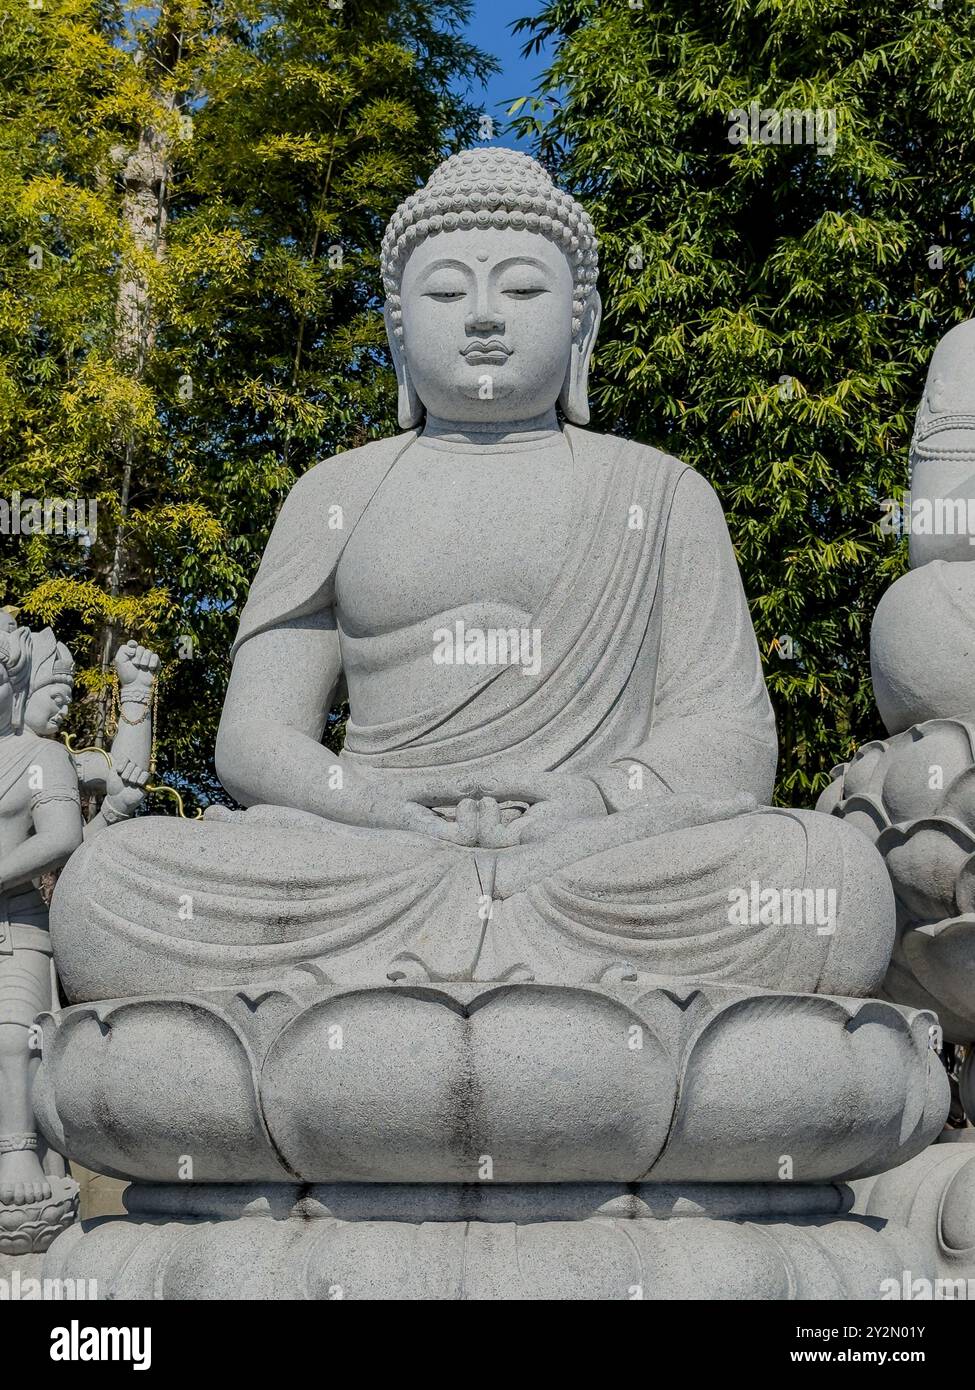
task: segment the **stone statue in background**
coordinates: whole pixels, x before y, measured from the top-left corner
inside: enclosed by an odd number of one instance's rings
[[[6,613],[0,614],[0,1029],[0,1254],[42,1250],[77,1211],[77,1185],[65,1175],[61,1154],[47,1149],[36,1131],[30,1090],[40,1057],[33,1021],[56,1004],[47,906],[35,883],[44,873],[61,868],[77,845],[109,824],[132,815],[144,799],[151,734],[148,702],[158,657],[131,642],[115,658],[123,712],[131,722],[121,726],[112,751],[120,766],[118,773],[103,756],[86,765],[87,755],[74,755],[57,739],[71,704],[74,668],[72,657],[49,628],[32,634]],[[100,810],[86,826],[82,821],[80,791],[103,796]]]
[[[36,1106],[50,1141],[97,1170],[130,1179],[126,1217],[66,1233],[48,1252],[46,1276],[96,1275],[108,1296],[129,1297],[572,1297],[755,1297],[874,1296],[882,1273],[940,1268],[936,1231],[849,1220],[846,1182],[918,1157],[944,1122],[948,1083],[931,1049],[934,1016],[867,998],[886,972],[894,927],[891,885],[875,848],[853,827],[814,812],[769,809],[777,741],[752,626],[720,505],[702,477],[653,448],[588,431],[587,375],[600,317],[595,236],[586,212],[525,155],[492,148],[450,158],[391,218],[381,255],[403,434],[321,462],[297,483],[279,515],[241,620],[215,754],[220,778],[245,811],[213,811],[199,825],[145,817],[78,849],[60,878],[51,909],[56,961],[72,1005],[46,1024]],[[341,757],[321,746],[326,713],[343,686],[352,711]]]
[[[975,1036],[975,320],[955,326],[940,342],[933,356],[911,446],[911,487],[901,509],[905,529],[909,528],[909,570],[882,597],[871,628],[871,663],[875,698],[889,737],[864,744],[850,762],[833,770],[833,780],[818,805],[860,828],[878,845],[890,873],[897,901],[898,935],[883,991],[888,998],[917,1007],[936,1009],[947,1040],[970,1049],[960,1084],[969,1114],[975,1116],[975,1078],[970,1055]]]
[[[107,826],[132,818],[145,802],[153,742],[152,701],[160,660],[155,653],[131,640],[118,649],[113,665],[119,691],[119,719],[108,756],[96,749],[70,751],[80,795],[98,800],[98,811],[85,825],[85,840],[89,840]],[[58,642],[50,628],[32,635],[32,677],[24,724],[40,737],[59,738],[73,699],[74,661],[66,647]]]

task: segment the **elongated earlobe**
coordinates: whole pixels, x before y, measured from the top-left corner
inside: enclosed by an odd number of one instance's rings
[[[588,380],[590,363],[601,320],[601,301],[597,292],[593,291],[586,309],[580,333],[572,344],[566,378],[558,400],[566,419],[571,423],[582,426],[589,423]]]
[[[388,300],[384,310],[384,318],[389,346],[397,381],[398,390],[397,413],[399,427],[404,430],[413,429],[423,421],[424,407],[413,387],[401,341],[397,337],[392,324]]]

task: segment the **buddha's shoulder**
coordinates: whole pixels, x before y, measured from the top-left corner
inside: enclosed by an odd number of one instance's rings
[[[575,426],[566,426],[566,433],[575,452],[584,452],[603,464],[611,464],[622,452],[635,470],[648,474],[669,476],[675,479],[688,475],[697,480],[705,487],[709,487],[702,475],[682,460],[650,444],[609,433],[600,433]]]
[[[712,525],[723,529],[725,522],[723,508],[716,492],[704,475],[679,458],[651,445],[612,434],[602,434],[570,425],[567,429],[574,452],[587,454],[598,465],[609,466],[623,454],[628,465],[630,484],[656,486],[662,499],[669,498],[669,515],[671,524],[680,524],[689,517],[694,525]]]
[[[400,453],[415,437],[415,431],[406,434],[382,438],[319,460],[293,484],[288,502],[304,504],[325,499],[342,500],[341,494],[355,493],[374,486]]]

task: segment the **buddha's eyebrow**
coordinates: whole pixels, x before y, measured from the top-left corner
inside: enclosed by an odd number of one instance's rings
[[[441,258],[431,263],[420,272],[417,279],[417,286],[421,287],[434,274],[445,269],[453,269],[469,275],[474,274],[469,265],[460,260],[449,258]]]
[[[514,265],[523,266],[529,266],[546,274],[550,274],[550,267],[543,261],[531,256],[515,255],[498,262],[491,270],[492,276]]]

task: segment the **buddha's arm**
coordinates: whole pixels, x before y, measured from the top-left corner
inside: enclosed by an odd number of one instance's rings
[[[218,776],[229,793],[243,805],[265,804],[292,807],[333,819],[358,821],[361,782],[335,754],[320,744],[324,726],[342,672],[338,636],[330,610],[257,633],[240,647],[235,658],[218,731],[215,757]]]
[[[461,831],[438,818],[432,811],[385,784],[381,790],[320,743],[341,673],[340,649],[333,616],[327,608],[312,616],[291,620],[253,635],[238,648],[217,735],[216,758],[217,774],[230,794],[244,806],[267,805],[292,808],[346,824],[401,829],[459,842]]]
[[[670,793],[723,798],[744,793],[766,804],[771,794],[777,754],[774,719],[764,682],[760,657],[733,549],[721,506],[709,484],[699,475],[689,470],[679,482],[669,522],[659,593],[664,604],[657,680],[650,729],[644,742],[621,755],[604,777],[596,777],[612,809],[625,809],[651,797]]]

